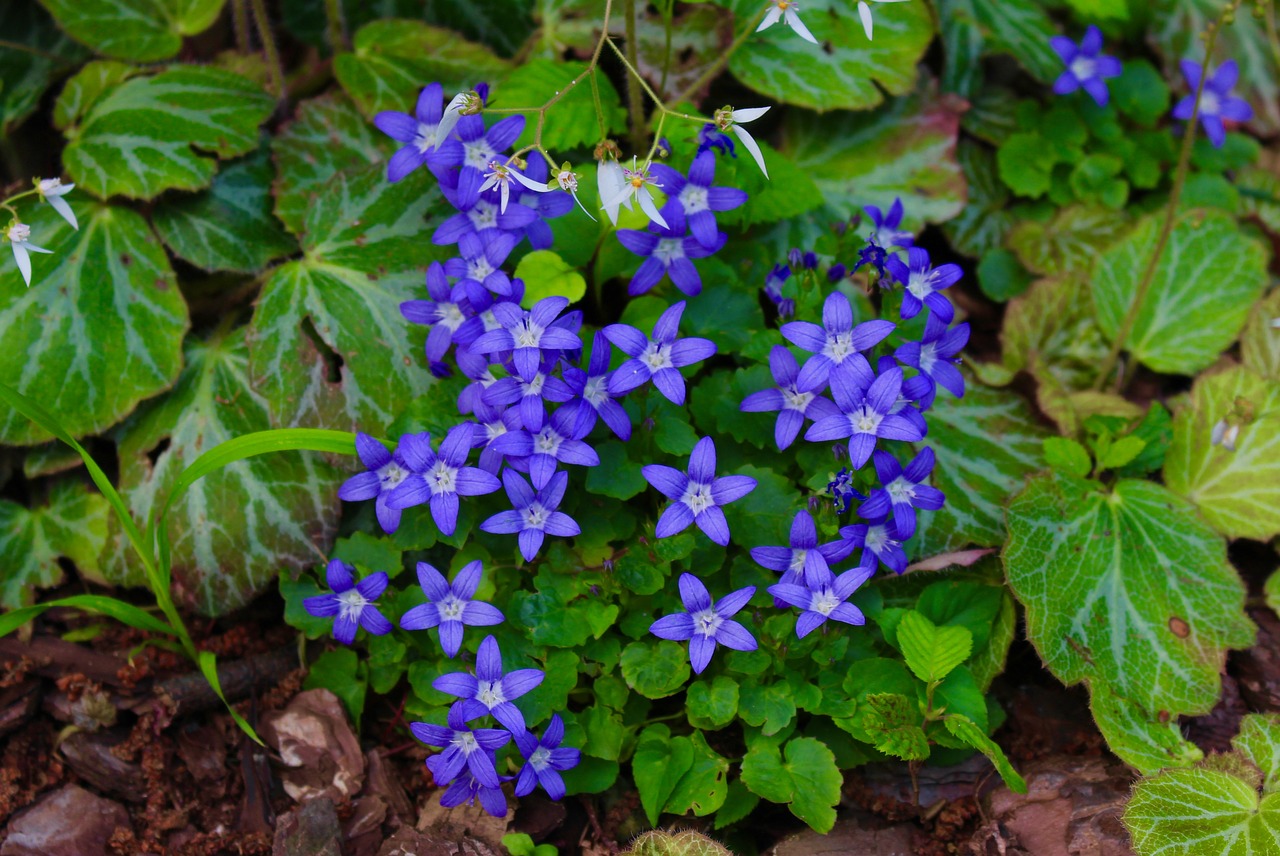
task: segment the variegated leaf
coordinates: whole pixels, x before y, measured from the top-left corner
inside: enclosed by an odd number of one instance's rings
[[[1280,794],[1269,794],[1261,798],[1253,784],[1229,773],[1215,769],[1198,768],[1174,770],[1138,784],[1125,810],[1124,821],[1130,832],[1135,853],[1142,856],[1267,856],[1280,852]]]
[[[184,37],[201,33],[213,24],[221,12],[226,0],[40,0],[68,34],[103,55],[138,62],[147,62],[171,58],[181,49]]]
[[[89,491],[83,484],[76,481],[60,481],[52,489],[47,503],[30,508],[0,499],[0,606],[11,609],[34,603],[37,589],[49,588],[62,582],[64,575],[58,561],[61,556],[72,560],[82,574],[96,579],[99,575],[99,558],[106,540],[109,505],[101,495]]]

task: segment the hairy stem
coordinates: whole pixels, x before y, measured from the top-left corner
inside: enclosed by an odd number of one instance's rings
[[[644,108],[640,88],[643,82],[636,70],[638,51],[637,43],[636,8],[635,0],[624,0],[625,60],[630,72],[627,78],[630,138],[633,150],[638,150],[643,144],[644,120]]]
[[[250,53],[251,49],[250,27],[246,0],[231,0],[233,27],[238,52],[243,55]]]
[[[287,97],[286,83],[281,59],[271,26],[264,0],[250,0],[256,27],[259,37],[262,42],[272,88],[276,94],[278,103],[283,103]]]

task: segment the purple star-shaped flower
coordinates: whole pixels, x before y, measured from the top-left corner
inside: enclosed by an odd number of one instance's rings
[[[902,370],[894,367],[875,378],[866,360],[848,361],[832,372],[830,380],[836,403],[842,411],[840,415],[822,419],[810,426],[804,438],[810,441],[828,441],[847,437],[851,465],[860,469],[870,457],[878,439],[902,440],[915,443],[923,438],[923,433],[917,424],[899,413],[891,413],[898,402],[902,384]]]
[[[540,784],[552,800],[561,800],[567,791],[560,773],[576,766],[579,762],[581,754],[577,748],[559,746],[565,734],[563,719],[555,713],[551,718],[542,738],[538,739],[529,730],[515,736],[515,741],[526,762],[519,772],[515,787],[515,796],[520,797],[528,795]]]
[[[568,474],[562,471],[555,473],[543,489],[535,492],[521,476],[510,469],[503,472],[503,484],[514,509],[491,516],[479,526],[482,531],[499,534],[518,534],[519,549],[525,561],[534,561],[546,534],[561,537],[572,537],[581,533],[578,524],[567,514],[557,510],[567,488]]]
[[[575,396],[563,409],[575,414],[573,433],[580,437],[586,437],[594,427],[598,418],[603,420],[613,433],[623,441],[630,440],[632,427],[629,416],[618,401],[611,397],[608,390],[610,351],[610,346],[603,331],[597,330],[594,335],[591,358],[585,371],[573,366],[565,366],[562,370],[563,380]]]
[[[409,729],[416,739],[427,745],[442,748],[444,751],[427,759],[426,764],[438,784],[452,782],[465,768],[482,787],[498,788],[500,783],[492,754],[511,740],[511,733],[500,729],[468,729],[460,707],[455,705],[448,713],[447,726],[418,722],[409,722]]]
[[[388,586],[388,575],[384,572],[373,573],[357,583],[353,576],[354,569],[340,560],[334,559],[327,564],[326,579],[332,592],[306,598],[302,603],[308,613],[316,617],[335,617],[333,635],[336,640],[348,645],[354,641],[358,627],[362,627],[373,635],[385,635],[393,629],[391,623],[373,604]]]
[[[740,652],[757,650],[757,641],[745,627],[731,617],[744,607],[756,591],[755,586],[748,586],[726,595],[713,605],[708,590],[698,578],[688,573],[682,573],[678,584],[685,611],[664,616],[651,624],[650,633],[662,639],[690,642],[690,661],[694,672],[700,674],[709,663],[718,643]]]
[[[781,583],[769,587],[768,591],[777,599],[804,610],[797,620],[796,632],[801,639],[830,619],[853,625],[865,625],[865,617],[857,607],[845,601],[875,572],[859,567],[852,569],[812,587]]]
[[[707,122],[700,128],[696,138],[698,155],[714,149],[725,155],[736,158],[735,144],[732,137],[720,132],[714,122]]]
[[[716,353],[716,345],[708,339],[692,337],[677,339],[679,321],[686,305],[685,301],[680,301],[664,311],[655,324],[650,339],[634,327],[622,324],[610,324],[602,330],[610,342],[631,357],[610,375],[607,388],[610,395],[619,396],[651,380],[663,395],[674,404],[683,405],[685,397],[685,381],[678,369],[706,359]]]
[[[895,458],[887,452],[877,450],[873,457],[875,469],[882,487],[873,490],[868,500],[860,506],[858,512],[861,517],[870,520],[884,519],[892,511],[900,540],[904,541],[912,537],[916,528],[916,510],[937,510],[943,506],[946,498],[941,491],[924,483],[934,467],[936,458],[932,448],[925,447],[904,470]]]
[[[1050,39],[1050,45],[1067,67],[1054,83],[1053,92],[1064,96],[1082,87],[1099,106],[1106,106],[1110,95],[1104,79],[1119,77],[1122,72],[1122,64],[1118,59],[1101,54],[1102,44],[1102,35],[1098,27],[1090,25],[1078,46],[1070,39],[1064,36],[1056,36]]]
[[[514,734],[525,731],[525,721],[522,713],[511,701],[541,685],[545,673],[537,669],[523,669],[504,674],[501,656],[497,640],[492,636],[487,636],[478,649],[475,675],[459,672],[439,676],[432,683],[433,689],[462,699],[458,704],[465,722],[489,714]]]
[[[790,547],[757,547],[749,550],[753,560],[764,567],[783,574],[778,584],[795,585],[803,584],[811,588],[816,588],[834,578],[830,565],[843,560],[851,554],[854,548],[842,540],[819,545],[815,523],[807,510],[801,510],[795,516],[790,532]]]
[[[508,808],[505,795],[500,787],[487,787],[480,783],[468,770],[464,770],[449,786],[441,797],[440,806],[450,808],[464,804],[474,804],[477,799],[486,813],[498,818],[505,818]],[[500,784],[512,780],[511,776],[498,776]]]
[[[461,169],[458,174],[456,189],[457,195],[456,206],[464,210],[473,206],[480,197],[480,188],[485,182],[485,176],[490,170],[489,164],[518,139],[525,126],[525,116],[513,115],[500,120],[486,131],[482,115],[469,115],[459,118],[457,125],[457,132],[462,148]]]
[[[517,405],[522,426],[530,432],[540,431],[546,419],[545,401],[566,402],[572,399],[573,393],[563,381],[550,373],[558,357],[543,362],[541,369],[532,380],[527,382],[518,377],[499,378],[482,391],[482,400],[493,406],[506,406]]]
[[[459,572],[451,586],[435,567],[424,562],[417,563],[417,574],[420,586],[428,599],[427,603],[410,608],[401,618],[401,628],[405,630],[421,630],[438,627],[441,648],[450,659],[458,653],[463,637],[464,625],[489,626],[501,623],[505,618],[497,608],[487,603],[472,600],[479,585],[483,564],[478,560],[469,563]]]
[[[441,246],[456,244],[468,237],[473,236],[484,243],[494,239],[504,232],[519,233],[540,218],[537,211],[519,201],[510,201],[505,210],[501,209],[500,202],[492,202],[480,196],[470,207],[461,207],[456,190],[444,187],[441,192],[460,209],[457,213],[441,222],[432,235],[432,243]]]
[[[895,521],[882,519],[842,527],[839,532],[840,536],[849,542],[853,549],[863,549],[858,567],[873,573],[881,562],[899,575],[905,571],[907,564],[907,556],[900,546],[903,539],[898,532]]]
[[[501,267],[520,239],[512,233],[500,232],[485,243],[472,236],[464,236],[459,245],[460,256],[448,259],[444,265],[446,275],[457,280],[455,287],[460,287],[475,306],[482,302],[485,291],[505,297],[512,297],[512,282]]]
[[[831,416],[839,415],[839,409],[829,400],[812,391],[800,391],[797,384],[799,368],[794,356],[785,346],[773,346],[770,355],[770,366],[777,388],[763,390],[750,394],[741,402],[740,409],[745,412],[778,412],[775,428],[775,441],[780,451],[786,448],[796,439],[805,417],[815,421]]]
[[[469,346],[471,350],[485,355],[506,351],[512,351],[512,361],[521,379],[529,383],[537,375],[544,352],[580,349],[582,344],[578,336],[553,323],[569,304],[568,298],[552,296],[541,299],[528,311],[521,310],[517,304],[501,303],[494,306],[494,316],[503,326],[485,333]]]
[[[457,401],[458,410],[462,414],[472,413],[483,399],[484,393],[498,381],[492,373],[488,359],[472,352],[454,336],[459,343],[454,358],[458,368],[465,377],[472,381],[460,391]],[[516,401],[520,397],[517,392]]]
[[[877,205],[866,205],[863,210],[872,221],[875,230],[869,235],[869,242],[885,250],[897,247],[907,248],[913,246],[914,238],[911,232],[900,229],[900,225],[904,215],[904,208],[900,198],[896,198],[887,212],[883,212]]]
[[[441,126],[444,111],[442,85],[434,82],[421,90],[413,116],[395,111],[382,111],[374,117],[374,123],[382,132],[405,145],[394,154],[387,165],[387,180],[395,183],[425,163],[436,175],[463,162],[463,146],[456,140],[448,138],[452,131],[452,123],[448,122]]]
[[[426,275],[426,285],[431,299],[406,301],[399,304],[402,314],[409,322],[432,327],[424,347],[427,359],[434,362],[442,359],[452,344],[454,332],[467,320],[469,308],[464,301],[464,289],[450,287],[442,263],[433,262],[429,265]]]
[[[429,434],[418,435],[416,440],[410,441],[411,435],[403,435],[395,453],[388,452],[383,444],[367,434],[356,433],[356,450],[367,471],[353,476],[346,480],[338,491],[339,498],[345,501],[358,501],[376,498],[375,511],[380,525],[387,534],[395,533],[401,518],[401,511],[388,506],[388,496],[413,473],[402,449],[411,442],[429,442]]]
[[[494,475],[478,468],[465,465],[471,446],[473,428],[469,423],[452,427],[442,443],[438,454],[431,449],[429,440],[423,439],[409,444],[405,451],[405,458],[414,472],[388,496],[388,505],[393,508],[402,509],[426,503],[430,504],[433,519],[443,535],[452,535],[456,529],[459,506],[458,496],[471,496],[487,494],[499,489],[500,484]]]
[[[576,414],[562,409],[556,411],[544,426],[532,438],[533,451],[528,458],[528,469],[535,489],[542,489],[549,483],[559,463],[590,467],[600,465],[600,460],[594,449],[575,434]]]
[[[1238,68],[1235,60],[1231,59],[1224,62],[1204,83],[1198,114],[1201,123],[1214,146],[1221,147],[1226,139],[1223,119],[1238,122],[1245,122],[1253,118],[1253,111],[1248,102],[1231,94],[1238,77]],[[1192,117],[1195,101],[1195,94],[1200,87],[1201,65],[1189,60],[1182,60],[1180,67],[1191,93],[1180,100],[1173,110],[1173,117],[1185,121]]]
[[[527,457],[533,453],[532,437],[522,429],[518,411],[489,405],[482,400],[475,401],[472,447],[481,449],[478,466],[482,469],[495,475],[499,473],[504,459],[508,457]]]
[[[920,342],[908,341],[899,346],[894,355],[897,360],[920,371],[922,377],[929,379],[930,387],[917,399],[925,411],[932,405],[936,392],[933,383],[939,384],[958,398],[963,397],[965,386],[964,377],[956,367],[956,356],[968,342],[970,331],[969,324],[965,322],[949,330],[946,321],[932,314],[927,320],[923,337]]]
[[[959,281],[963,274],[959,265],[948,263],[933,269],[927,250],[912,246],[908,251],[908,261],[905,265],[896,255],[886,260],[886,268],[893,277],[905,287],[901,309],[901,319],[906,320],[915,317],[924,305],[948,324],[954,316],[954,310],[950,302],[938,292]]]
[[[679,533],[694,523],[715,543],[725,546],[729,544],[730,532],[721,507],[744,496],[756,487],[757,481],[749,476],[735,475],[716,478],[716,453],[713,439],[705,436],[697,442],[690,456],[688,473],[683,473],[669,466],[653,464],[642,467],[642,476],[672,502],[659,518],[655,533],[659,539]]]
[[[722,247],[726,237],[717,228],[715,213],[736,209],[747,201],[749,194],[737,188],[712,186],[715,173],[715,155],[708,150],[697,155],[691,164],[687,178],[669,166],[655,163],[650,170],[661,183],[668,200],[661,214],[675,234],[683,234],[686,226],[702,247],[713,252]]]
[[[704,246],[693,236],[687,236],[683,227],[677,230],[651,223],[646,231],[619,229],[616,234],[619,242],[631,252],[646,258],[629,283],[628,293],[633,296],[646,293],[667,274],[681,292],[692,297],[698,295],[702,287],[700,275],[691,260],[709,256],[722,247],[727,239],[726,233],[718,232],[710,247]]]
[[[877,344],[889,335],[896,327],[892,322],[884,320],[872,320],[855,325],[852,309],[847,296],[835,291],[824,302],[822,326],[809,322],[798,321],[785,324],[780,328],[783,336],[805,350],[814,354],[801,369],[796,382],[798,390],[820,392],[827,387],[832,370]]]

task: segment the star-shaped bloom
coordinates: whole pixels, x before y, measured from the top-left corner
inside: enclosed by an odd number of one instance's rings
[[[594,449],[575,434],[576,413],[561,409],[556,411],[542,428],[532,436],[532,451],[527,459],[528,469],[535,489],[541,489],[547,486],[560,463],[591,467],[600,465],[600,460]]]
[[[463,639],[464,625],[487,626],[501,623],[505,618],[498,609],[488,603],[472,600],[479,585],[483,566],[481,561],[477,560],[469,563],[459,572],[451,586],[435,567],[424,562],[416,564],[419,583],[429,602],[411,608],[402,616],[400,625],[403,630],[421,630],[438,627],[442,650],[450,659],[456,655]]]
[[[864,359],[857,362],[851,361],[833,371],[830,380],[835,400],[841,411],[840,415],[822,419],[810,426],[804,438],[810,441],[828,441],[847,437],[850,462],[855,469],[862,467],[870,457],[878,439],[901,440],[915,443],[923,438],[923,433],[913,421],[900,414],[892,412],[898,402],[903,380],[901,369],[893,368],[876,377]]]
[[[484,244],[476,235],[463,235],[459,241],[460,256],[448,259],[444,266],[445,274],[457,281],[455,287],[461,287],[473,305],[483,301],[485,291],[505,297],[512,297],[512,282],[501,267],[520,239],[515,233],[501,232]]]
[[[844,539],[819,545],[815,523],[807,510],[801,510],[795,516],[790,532],[790,547],[763,546],[750,549],[750,553],[754,561],[766,568],[783,574],[778,584],[801,585],[816,589],[834,579],[830,565],[844,560],[854,549]]]
[[[389,452],[383,444],[367,434],[356,433],[356,452],[367,471],[353,476],[346,480],[338,491],[339,498],[345,501],[358,501],[376,498],[375,511],[380,525],[387,534],[395,533],[401,518],[401,511],[388,506],[388,496],[412,474],[412,470],[402,450],[415,443],[429,443],[430,435],[425,432],[412,439],[413,435],[403,435],[395,453]]]
[[[471,381],[459,393],[457,400],[458,409],[460,414],[472,413],[476,410],[477,404],[483,401],[483,395],[499,380],[492,374],[488,358],[471,352],[455,334],[455,341],[459,343],[454,354],[454,360],[461,374]],[[505,406],[493,402],[491,406]],[[464,324],[459,333],[468,326]],[[474,317],[467,322],[478,320]],[[517,390],[516,401],[520,397]]]
[[[881,248],[910,247],[914,242],[913,233],[900,229],[905,210],[900,198],[896,197],[887,212],[874,205],[864,206],[863,210],[872,222],[875,230],[867,237],[870,242]]]
[[[738,474],[716,478],[716,453],[713,439],[705,436],[697,442],[691,453],[687,475],[669,466],[653,464],[642,467],[642,476],[672,502],[659,518],[655,533],[659,539],[677,534],[695,523],[715,543],[725,546],[729,543],[730,533],[722,507],[750,493],[758,484],[754,478]]]
[[[816,421],[826,417],[839,415],[839,410],[833,403],[816,392],[799,390],[797,383],[799,368],[795,358],[786,347],[775,345],[770,352],[770,367],[777,387],[752,393],[741,402],[740,409],[746,412],[778,412],[775,428],[775,441],[780,451],[788,448],[797,436],[805,418]]]
[[[504,674],[499,645],[492,635],[481,642],[477,655],[475,676],[461,672],[440,675],[432,683],[433,689],[462,699],[458,703],[465,722],[489,714],[514,734],[526,731],[523,713],[511,702],[540,685],[545,674],[539,669],[523,669]]]
[[[756,33],[768,28],[783,19],[787,26],[802,38],[814,44],[820,44],[800,19],[798,13],[799,3],[795,0],[770,0],[771,7],[757,28]]]
[[[714,123],[720,132],[732,132],[749,152],[767,179],[769,177],[761,149],[749,132],[740,125],[756,120],[767,113],[770,107],[764,107],[736,109],[726,106],[715,111],[714,116]]]
[[[708,590],[698,578],[688,573],[682,573],[678,584],[685,611],[664,616],[651,624],[650,633],[662,639],[690,642],[690,660],[694,672],[700,674],[709,663],[718,643],[740,652],[757,650],[757,641],[745,627],[731,618],[748,602],[755,592],[755,586],[748,586],[726,595],[713,605]]]
[[[78,230],[78,222],[76,216],[66,200],[61,198],[74,189],[75,184],[63,184],[60,179],[56,178],[40,179],[35,182],[35,188],[39,197],[50,204],[53,209],[74,229]]]
[[[898,574],[905,572],[907,564],[907,556],[900,546],[903,539],[898,532],[895,521],[889,520],[873,520],[863,524],[858,524],[842,527],[839,531],[840,536],[849,542],[852,548],[864,550],[858,566],[864,570],[874,573],[880,562]]]
[[[561,403],[572,400],[573,393],[563,380],[550,374],[551,369],[558,358],[544,362],[532,380],[527,382],[518,377],[506,377],[496,380],[483,391],[482,398],[486,403],[495,406],[507,406],[516,405],[523,427],[530,432],[540,431],[546,419],[545,401]]]
[[[38,253],[50,254],[52,251],[30,243],[30,235],[31,231],[28,225],[12,220],[6,229],[4,235],[5,239],[10,242],[15,262],[27,286],[30,287],[32,269],[29,254],[33,252]]]
[[[502,163],[495,159],[488,164],[488,172],[484,173],[484,181],[479,189],[480,194],[495,187],[500,195],[499,212],[504,214],[510,201],[511,187],[513,183],[520,185],[536,193],[545,193],[553,190],[544,182],[536,182],[527,177],[517,168],[508,164]]]
[[[459,212],[444,220],[432,235],[432,243],[442,246],[460,243],[464,236],[475,235],[483,245],[503,232],[513,232],[517,240],[520,233],[539,219],[538,211],[520,201],[511,201],[503,211],[498,204],[479,196],[473,205],[463,208],[458,203],[455,190],[442,185],[442,191],[446,198],[459,208]]]
[[[886,260],[886,268],[893,277],[905,287],[901,309],[901,319],[907,320],[916,316],[924,305],[945,322],[949,323],[954,318],[954,310],[950,302],[939,293],[959,280],[963,274],[959,265],[948,263],[935,268],[931,266],[928,252],[921,247],[910,247],[908,251],[908,262],[904,264],[896,255]]]
[[[503,472],[503,484],[514,509],[491,516],[479,526],[482,531],[500,534],[517,534],[520,551],[526,561],[534,561],[546,534],[561,537],[572,537],[581,533],[578,524],[567,514],[557,510],[567,488],[568,474],[562,471],[555,473],[543,489],[535,492],[521,476],[509,469]]]
[[[505,818],[508,810],[505,794],[500,787],[487,787],[482,784],[467,770],[463,770],[461,774],[453,781],[441,796],[440,805],[446,808],[452,808],[463,804],[474,805],[477,800],[486,813],[498,818]],[[498,776],[500,783],[509,781],[514,777],[506,776]]]
[[[875,572],[860,567],[849,570],[818,585],[808,587],[795,584],[779,583],[769,587],[767,591],[780,601],[804,610],[797,620],[796,631],[798,638],[803,638],[830,619],[858,626],[865,624],[865,617],[857,607],[845,601]]]
[[[405,145],[394,154],[388,163],[387,176],[389,181],[396,182],[424,164],[438,174],[461,163],[463,158],[462,144],[449,138],[458,119],[457,111],[446,112],[443,107],[443,89],[439,83],[432,83],[423,89],[419,96],[414,116],[394,111],[382,111],[374,117],[374,123],[382,132]]]
[[[847,297],[839,292],[834,292],[825,299],[822,325],[800,321],[787,323],[780,328],[783,336],[805,350],[814,354],[801,369],[796,382],[799,390],[819,392],[826,388],[833,370],[851,360],[866,365],[865,359],[860,356],[860,352],[871,348],[888,336],[896,328],[892,322],[884,320],[871,320],[855,325],[852,308]]]
[[[559,169],[554,171],[553,179],[562,190],[570,194],[573,200],[578,206],[592,221],[597,220],[586,208],[577,194],[579,186],[579,174],[573,171],[570,163],[566,162]]]
[[[686,236],[683,223],[678,231],[650,224],[647,231],[620,229],[616,232],[619,242],[631,252],[645,259],[629,283],[628,294],[634,296],[646,293],[666,275],[685,295],[696,296],[702,291],[701,277],[691,260],[710,256],[724,245],[728,236],[720,231],[710,248],[704,246],[693,236]]]
[[[649,189],[650,186],[661,188],[652,175],[651,164],[638,165],[637,159],[633,157],[632,169],[622,168],[622,184],[613,188],[614,192],[610,198],[603,200],[603,206],[607,212],[616,212],[618,206],[625,204],[634,198],[646,216],[654,223],[664,228],[670,227],[657,208]],[[610,217],[615,223],[617,217]]]
[[[482,787],[497,788],[501,785],[494,763],[493,753],[511,740],[511,733],[500,729],[469,729],[459,706],[454,706],[448,713],[447,726],[418,722],[409,722],[409,729],[416,739],[427,745],[442,748],[444,751],[427,759],[426,765],[430,769],[437,784],[449,783],[466,769]]]
[[[1200,121],[1214,146],[1221,147],[1225,140],[1225,128],[1222,120],[1245,122],[1252,118],[1253,110],[1248,102],[1231,94],[1238,77],[1238,67],[1234,58],[1226,61],[1204,82],[1198,113]],[[1192,117],[1195,103],[1195,95],[1200,86],[1201,65],[1189,60],[1181,60],[1180,67],[1191,93],[1180,100],[1173,110],[1173,117],[1186,121]]]
[[[945,498],[941,491],[925,483],[935,464],[936,456],[931,448],[925,447],[904,470],[896,459],[887,452],[877,450],[873,455],[874,466],[882,487],[872,490],[868,500],[859,507],[858,514],[866,520],[884,520],[892,511],[900,541],[904,541],[912,537],[916,529],[916,510],[937,510],[943,506]]]
[[[403,316],[412,323],[422,324],[431,327],[425,346],[425,353],[429,361],[439,361],[445,356],[452,344],[454,332],[467,320],[469,307],[465,307],[463,289],[449,287],[443,264],[433,261],[428,268],[425,280],[430,300],[413,300],[402,302],[400,308]]]
[[[522,428],[518,410],[492,406],[481,400],[475,402],[473,412],[475,418],[473,432],[472,447],[481,449],[478,465],[483,470],[498,475],[505,457],[527,457],[533,453],[532,437]]]
[[[685,301],[680,301],[665,310],[654,325],[651,340],[636,328],[622,324],[607,325],[603,332],[610,342],[630,357],[609,377],[608,390],[611,395],[619,396],[651,380],[666,398],[677,405],[683,405],[685,396],[685,381],[678,369],[703,360],[715,354],[717,346],[708,339],[692,337],[677,339],[679,322],[686,305]]]
[[[473,427],[468,424],[453,426],[442,443],[437,455],[424,435],[403,445],[404,458],[413,472],[388,495],[388,506],[394,509],[403,509],[429,502],[433,519],[442,534],[451,535],[455,532],[459,507],[459,496],[483,495],[498,490],[501,484],[494,475],[481,469],[465,465],[471,446]]]
[[[470,345],[470,349],[478,353],[491,354],[507,351],[512,351],[512,361],[521,379],[530,383],[538,373],[545,352],[580,349],[583,345],[578,336],[554,323],[570,302],[566,297],[550,296],[540,300],[528,311],[523,310],[515,303],[500,303],[493,307],[494,316],[502,326],[483,334]]]
[[[360,626],[373,635],[384,635],[392,631],[392,625],[374,604],[389,584],[386,572],[376,572],[358,582],[354,581],[353,568],[340,560],[334,559],[327,564],[326,577],[331,592],[303,599],[303,607],[314,617],[335,617],[333,634],[336,641],[351,645]]]
[[[522,115],[513,115],[500,120],[486,130],[482,115],[465,115],[458,120],[457,131],[462,147],[461,169],[457,175],[457,206],[464,210],[475,204],[486,181],[486,173],[491,172],[491,164],[518,139],[524,128],[526,118]]]
[[[920,342],[908,341],[899,346],[894,355],[897,360],[918,370],[931,383],[926,392],[918,398],[922,409],[926,410],[932,405],[937,388],[932,385],[938,383],[958,398],[963,397],[965,388],[964,378],[956,366],[958,360],[956,356],[968,342],[970,331],[967,321],[948,330],[947,322],[932,313],[927,320],[923,337]]]
[[[687,226],[702,247],[714,251],[719,249],[724,243],[723,233],[718,231],[714,213],[736,209],[747,201],[749,194],[736,188],[713,186],[715,171],[715,155],[708,151],[695,156],[686,179],[676,170],[664,164],[654,164],[650,169],[660,181],[669,200],[662,210],[672,232],[683,234]]]
[[[565,730],[563,721],[559,714],[553,714],[541,739],[536,738],[532,732],[526,731],[515,736],[517,745],[526,762],[519,772],[515,787],[515,795],[520,798],[530,793],[540,784],[552,800],[561,800],[567,791],[560,773],[578,765],[581,754],[577,748],[561,747]]]
[[[604,332],[598,329],[594,334],[591,358],[585,371],[573,366],[564,366],[562,370],[563,380],[572,391],[574,398],[563,408],[575,415],[573,433],[580,437],[586,437],[594,427],[598,418],[603,420],[613,433],[624,441],[630,439],[632,429],[630,418],[619,402],[608,393],[610,347]]]
[[[858,5],[858,12],[866,36],[870,41],[873,37],[873,23],[871,10],[866,0],[859,0]],[[873,2],[903,2],[903,0],[873,0]]]
[[[1101,54],[1102,44],[1102,34],[1096,26],[1089,25],[1078,47],[1071,39],[1064,36],[1056,36],[1050,39],[1050,45],[1067,67],[1056,80],[1053,89],[1056,94],[1066,95],[1082,87],[1099,106],[1105,106],[1109,99],[1109,91],[1104,80],[1122,75],[1122,64],[1118,59]]]

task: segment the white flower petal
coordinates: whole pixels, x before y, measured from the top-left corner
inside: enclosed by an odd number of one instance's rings
[[[589,218],[594,222],[596,222],[596,220],[585,207],[585,206],[581,201],[576,191],[572,191],[571,194],[578,205]]]
[[[449,103],[443,113],[440,122],[435,129],[435,139],[438,144],[446,140],[453,131],[460,117],[460,111],[466,105],[468,98],[468,93],[458,93]]]
[[[26,245],[19,242],[13,242],[11,245],[16,264],[27,286],[30,287],[32,269]]]
[[[502,181],[500,184],[500,213],[505,214],[505,211],[508,206],[510,194],[510,181]]]
[[[669,226],[658,210],[647,187],[640,187],[635,194],[641,209],[652,221],[664,229],[669,229]]]
[[[78,222],[76,216],[65,199],[61,198],[61,194],[58,195],[45,197],[56,212],[75,229],[78,230]]]
[[[870,41],[872,39],[873,25],[872,15],[869,5],[863,0],[859,0],[858,5],[858,12],[862,22],[865,34]]]
[[[766,29],[779,21],[782,16],[782,10],[775,5],[768,12],[757,28],[756,33]]]
[[[794,8],[788,8],[785,13],[785,21],[790,28],[802,38],[814,44],[819,44],[816,39],[802,22]]]
[[[731,129],[745,148],[749,151],[764,175],[768,178],[767,168],[761,151],[758,145],[754,139],[747,130],[735,124]]]
[[[524,175],[517,170],[512,169],[509,173],[511,177],[525,187],[536,192],[548,192],[552,189],[548,184],[535,181]]]
[[[753,121],[759,118],[769,111],[771,106],[735,109],[731,111],[731,120],[735,123],[745,123]]]

